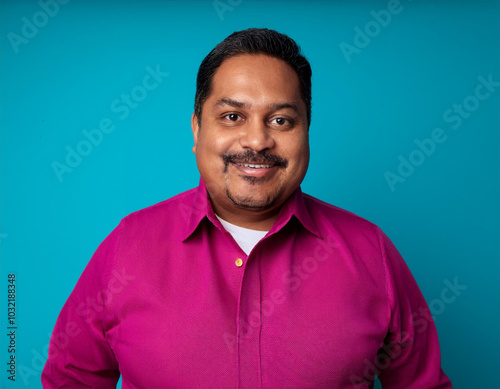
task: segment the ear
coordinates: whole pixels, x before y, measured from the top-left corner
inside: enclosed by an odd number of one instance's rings
[[[194,145],[192,149],[193,153],[196,154],[196,151],[199,133],[200,128],[199,125],[198,120],[195,114],[196,113],[193,113],[191,119],[191,128],[193,133]]]

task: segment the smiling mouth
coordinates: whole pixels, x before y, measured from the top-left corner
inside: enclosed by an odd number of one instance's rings
[[[221,155],[224,162],[224,173],[228,173],[229,166],[230,166],[240,172],[240,176],[254,179],[258,178],[263,180],[272,177],[279,169],[285,169],[288,165],[288,161],[285,159],[276,155],[263,152],[261,153],[257,153],[251,150],[247,150],[239,153],[229,153],[227,152]]]
[[[248,168],[255,169],[260,169],[264,168],[267,169],[271,168],[275,166],[275,164],[257,164],[241,163],[233,162],[235,165]]]

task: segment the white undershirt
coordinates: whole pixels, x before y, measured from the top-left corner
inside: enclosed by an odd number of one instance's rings
[[[256,244],[266,235],[268,231],[262,231],[245,228],[232,224],[222,219],[217,215],[216,216],[221,223],[224,228],[229,232],[240,247],[244,252],[248,255]]]

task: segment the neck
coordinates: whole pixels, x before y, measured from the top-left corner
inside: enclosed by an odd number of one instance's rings
[[[245,228],[261,231],[269,231],[272,227],[278,216],[279,209],[275,209],[261,212],[256,212],[245,210],[240,210],[236,213],[217,207],[217,208],[213,205],[215,213],[224,220],[232,224]]]

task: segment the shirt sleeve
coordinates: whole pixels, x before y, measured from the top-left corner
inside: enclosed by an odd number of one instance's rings
[[[115,388],[120,375],[115,355],[106,338],[103,321],[106,311],[106,302],[110,295],[109,285],[112,277],[121,227],[121,223],[101,244],[92,257],[79,279],[74,289],[62,309],[57,320],[50,340],[48,358],[42,373],[41,380],[44,389],[81,388]]]
[[[383,346],[379,351],[377,356],[378,374],[379,379],[384,389],[448,389],[452,388],[451,382],[442,370],[441,365],[440,350],[436,328],[431,313],[423,296],[417,284],[405,262],[395,247],[386,235],[379,229],[379,239],[383,258],[386,268],[386,282],[391,314],[390,327]]]

